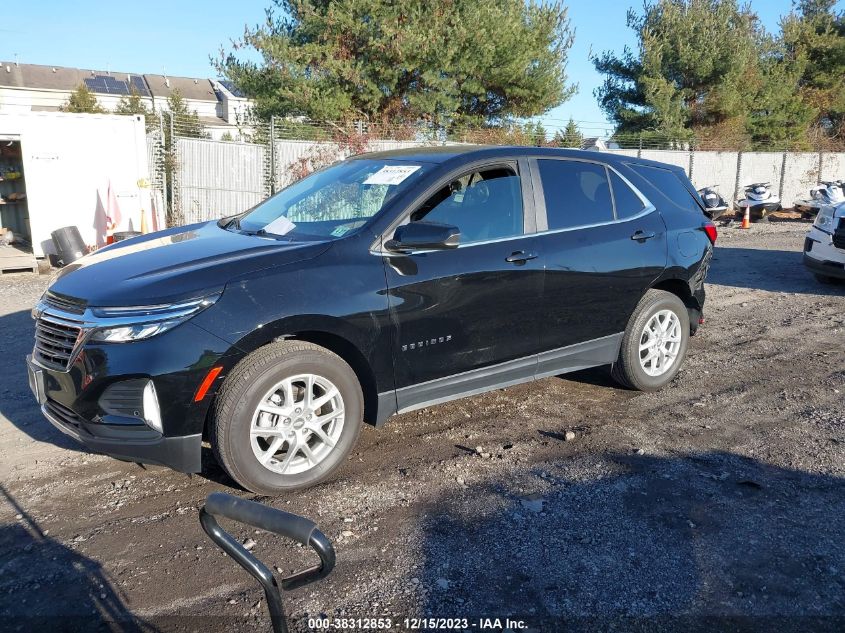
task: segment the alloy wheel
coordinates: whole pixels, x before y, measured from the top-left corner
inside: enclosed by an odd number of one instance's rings
[[[338,388],[327,378],[313,374],[301,374],[286,378],[275,385],[260,400],[253,415],[250,430],[250,442],[254,455],[261,465],[275,473],[285,475],[299,474],[317,466],[331,453],[341,436],[345,420],[343,399]]]
[[[639,345],[639,359],[641,367],[649,376],[656,377],[665,374],[673,365],[680,351],[682,338],[681,322],[678,316],[671,310],[665,309],[657,312],[649,318],[641,334]]]

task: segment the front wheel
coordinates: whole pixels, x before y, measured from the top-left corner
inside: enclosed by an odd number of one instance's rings
[[[241,361],[225,381],[217,398],[211,424],[211,442],[217,460],[237,483],[254,492],[270,495],[311,486],[326,478],[343,463],[357,439],[363,421],[363,395],[355,373],[343,359],[322,347],[301,341],[280,341],[256,350]]]
[[[630,318],[623,338],[618,357],[612,368],[612,375],[617,382],[626,387],[643,391],[652,391],[662,388],[672,380],[678,372],[686,354],[690,333],[689,314],[685,305],[676,295],[662,290],[650,289],[642,298]]]

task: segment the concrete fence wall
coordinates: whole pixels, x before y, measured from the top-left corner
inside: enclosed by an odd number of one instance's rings
[[[774,193],[780,197],[785,208],[792,207],[795,201],[809,197],[809,189],[821,180],[845,180],[845,153],[791,152],[747,152],[705,151],[645,150],[611,150],[612,153],[635,156],[679,166],[683,168],[696,187],[714,186],[730,203],[744,196],[744,186],[756,182],[770,182]]]
[[[331,142],[284,140],[269,144],[232,143],[203,139],[177,138],[174,148],[173,172],[163,180],[170,189],[173,222],[184,224],[232,215],[250,208],[278,189],[288,185],[306,170],[348,157],[349,151]],[[608,151],[617,154],[649,159],[682,167],[696,187],[713,186],[731,203],[743,195],[743,186],[755,182],[771,182],[773,191],[780,195],[784,208],[792,207],[795,200],[808,197],[810,188],[820,180],[845,179],[845,153],[737,152],[636,149]],[[369,152],[428,145],[432,143],[412,141],[370,140],[367,147]]]

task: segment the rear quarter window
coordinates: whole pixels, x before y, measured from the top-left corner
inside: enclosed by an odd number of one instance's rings
[[[636,164],[626,164],[632,171],[658,191],[661,196],[676,207],[697,215],[703,215],[702,207],[682,181],[679,175],[668,169]]]
[[[622,220],[633,217],[643,212],[646,205],[622,178],[613,171],[610,171],[610,178],[614,199],[617,219]]]

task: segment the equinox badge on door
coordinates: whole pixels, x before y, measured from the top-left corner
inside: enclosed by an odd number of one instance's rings
[[[451,335],[446,336],[442,336],[438,338],[433,338],[408,344],[402,344],[402,350],[403,352],[411,350],[422,349],[422,348],[444,343],[453,340]]]

